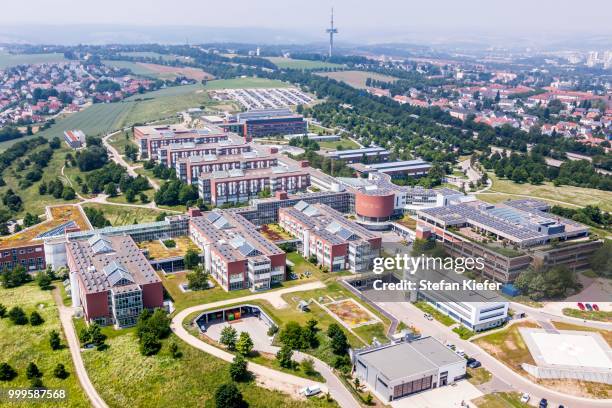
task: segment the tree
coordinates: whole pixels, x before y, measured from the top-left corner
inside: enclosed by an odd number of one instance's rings
[[[91,335],[89,329],[90,328],[82,328],[79,333],[79,339],[81,343],[81,344],[85,345],[91,342]]]
[[[296,321],[290,321],[286,323],[284,328],[280,331],[279,336],[279,341],[283,344],[288,345],[291,349],[298,350],[306,348],[308,346],[304,340],[303,331],[302,327]]]
[[[5,306],[2,304],[0,304],[0,318],[4,318],[6,315],[6,306]]]
[[[30,316],[30,318],[29,320],[31,325],[33,326],[37,326],[42,324],[43,322],[44,324],[44,320],[37,311],[33,311]]]
[[[34,362],[30,362],[27,367],[26,370],[26,376],[28,379],[39,378],[43,376],[43,374],[42,373]]]
[[[69,375],[68,371],[66,370],[64,365],[60,363],[58,363],[54,369],[53,374],[56,378],[63,379],[67,378]]]
[[[215,404],[216,408],[244,408],[248,407],[248,403],[244,401],[243,397],[241,393],[234,383],[226,383],[217,388],[215,392]]]
[[[98,347],[103,345],[105,340],[106,340],[106,335],[101,332],[101,330],[100,326],[96,323],[92,323],[89,328],[90,337],[91,341],[94,345]]]
[[[237,332],[232,326],[227,326],[222,329],[220,337],[220,343],[226,346],[230,350],[234,351],[236,347],[237,337]]]
[[[251,352],[253,348],[254,345],[252,340],[248,332],[241,332],[238,340],[236,344],[236,349],[240,354],[244,356],[248,356]]]
[[[342,330],[337,324],[333,323],[328,329],[328,335],[331,340],[331,346],[333,353],[339,355],[343,355],[347,353],[349,346],[349,344],[346,336]],[[332,329],[332,326],[336,327]]]
[[[125,195],[127,202],[132,203],[136,200],[136,194],[133,189],[128,189],[125,193]]]
[[[317,336],[318,330],[317,326],[318,322],[316,319],[311,319],[307,321],[306,326],[303,330],[303,337],[304,341],[308,344],[310,348],[318,348],[319,342]]]
[[[612,254],[612,241],[606,239],[602,246],[596,250],[593,254],[590,259],[591,268],[596,273],[601,276],[608,277],[612,277],[612,256],[609,255]]]
[[[306,375],[313,376],[317,374],[317,373],[314,367],[314,360],[311,358],[306,358],[300,364],[303,371]]]
[[[108,162],[108,157],[106,149],[98,145],[90,145],[88,140],[88,147],[81,151],[77,152],[77,156],[76,161],[78,166],[80,170],[85,172],[101,168]]]
[[[117,187],[114,182],[110,182],[106,184],[104,188],[104,193],[109,196],[111,197],[115,197],[117,194]]]
[[[239,354],[234,357],[232,362],[229,367],[229,372],[232,380],[237,381],[241,381],[249,379],[250,374],[247,368],[247,362],[243,355]]]
[[[45,272],[39,272],[37,275],[36,280],[38,284],[39,287],[43,290],[47,290],[51,289],[52,285],[52,280],[50,276]]]
[[[62,191],[62,199],[67,200],[73,200],[76,196],[75,190],[72,187],[68,186],[64,186],[63,190]]]
[[[284,343],[280,350],[277,352],[276,357],[278,361],[280,366],[284,368],[293,368],[294,364],[293,359],[292,361],[293,352],[290,346]]]
[[[61,348],[61,340],[59,334],[56,330],[52,330],[50,333],[49,338],[49,343],[52,350],[57,350]]]
[[[161,343],[155,335],[151,332],[147,332],[143,334],[140,340],[140,353],[145,356],[150,356],[158,353],[161,348]]]
[[[7,363],[6,362],[2,362],[1,364],[0,362],[0,381],[10,381],[17,376],[17,372]]]
[[[192,269],[198,265],[200,261],[199,253],[195,250],[191,248],[189,248],[184,257],[184,264],[185,268],[190,269]]]
[[[8,316],[9,318],[14,324],[19,325],[24,325],[28,323],[28,319],[25,313],[21,307],[15,306],[8,312]]]
[[[203,290],[209,288],[209,278],[210,274],[205,271],[199,264],[193,270],[193,272],[188,273],[186,277],[187,277],[188,285],[189,289],[194,290]]]

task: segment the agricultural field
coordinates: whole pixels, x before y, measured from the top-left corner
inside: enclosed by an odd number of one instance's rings
[[[151,208],[134,207],[119,205],[92,203],[86,203],[81,206],[85,207],[94,208],[103,212],[106,219],[108,219],[112,226],[117,226],[130,225],[140,223],[153,222],[162,211]]]
[[[42,381],[45,386],[51,389],[66,388],[69,398],[63,401],[54,402],[53,407],[89,407],[90,405],[80,386],[62,330],[57,307],[50,291],[42,291],[34,282],[17,288],[3,289],[1,303],[9,309],[15,306],[21,307],[27,315],[36,310],[45,321],[40,326],[22,325],[15,325],[7,318],[0,319],[0,330],[2,334],[0,338],[0,362],[7,362],[19,375],[10,382],[3,382],[2,386],[6,388],[28,388],[30,383],[25,374],[27,365],[33,361],[43,373]],[[49,333],[55,329],[60,335],[63,348],[53,351],[49,345]],[[64,380],[53,377],[53,370],[58,363],[63,364],[70,375]],[[4,407],[23,407],[24,403],[8,404],[3,401],[0,405]]]
[[[23,64],[33,64],[54,63],[67,61],[61,53],[52,53],[30,54],[12,54],[0,50],[0,69]]]
[[[92,383],[110,407],[145,406],[153,408],[160,407],[176,406],[178,400],[182,406],[214,407],[213,395],[220,385],[230,381],[228,363],[196,349],[188,345],[172,335],[169,339],[163,341],[162,350],[156,355],[147,357],[140,354],[136,333],[132,330],[120,330],[106,340],[109,348],[103,352],[92,350],[83,353],[83,358]],[[287,407],[291,408],[329,406],[323,399],[312,399],[307,401],[295,400],[284,394],[260,388],[251,382],[237,384],[245,399],[252,407]],[[183,355],[180,359],[173,359],[168,350],[170,340],[177,343]]]
[[[564,205],[571,207],[591,205],[599,206],[603,211],[612,211],[612,193],[596,189],[585,188],[570,186],[563,186],[555,187],[551,182],[546,182],[540,185],[532,185],[527,183],[521,184],[517,184],[510,180],[497,178],[493,173],[489,172],[488,175],[494,185],[485,193],[476,196],[484,201],[488,201],[489,192],[495,194],[491,199],[498,202],[504,201],[502,195],[509,199],[515,199],[527,196],[542,199],[553,204]]]
[[[349,85],[355,88],[362,89],[366,89],[366,82],[367,78],[371,78],[380,81],[393,82],[397,80],[397,78],[372,72],[362,71],[338,71],[332,72],[319,73],[319,75],[334,79],[338,81],[347,83]]]
[[[312,70],[330,68],[341,68],[345,65],[320,61],[303,60],[280,57],[269,57],[265,59],[267,59],[276,65],[279,69],[291,69]]]
[[[224,79],[208,81],[205,86],[205,90],[230,89],[262,88],[279,88],[292,86],[292,84],[276,80],[271,80],[266,78],[248,77],[240,77],[242,78],[230,79]]]
[[[206,79],[213,79],[212,75],[206,73],[201,69],[190,67],[178,67],[149,63],[128,61],[116,60],[104,60],[103,63],[107,65],[131,70],[134,74],[159,79],[174,79],[177,77],[182,76],[199,81]]]

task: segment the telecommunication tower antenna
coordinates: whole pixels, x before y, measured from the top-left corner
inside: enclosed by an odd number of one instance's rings
[[[334,20],[333,7],[331,10],[331,23],[330,28],[327,29],[326,32],[329,33],[329,55],[330,59],[332,57],[333,49],[333,38],[335,34],[338,34],[338,30],[334,27]]]

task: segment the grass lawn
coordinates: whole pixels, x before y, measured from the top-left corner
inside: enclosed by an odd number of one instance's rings
[[[468,367],[467,369],[468,381],[474,385],[478,385],[486,383],[492,379],[492,374],[487,370],[483,367],[481,367],[474,369]]]
[[[612,322],[612,312],[606,311],[591,311],[585,310],[583,311],[578,309],[568,308],[563,308],[563,314],[567,316],[574,317],[582,319],[607,322]]]
[[[372,72],[364,71],[337,71],[335,72],[328,72],[317,74],[319,75],[334,79],[338,81],[344,82],[353,87],[357,88],[362,89],[366,88],[366,82],[367,78],[371,78],[379,81],[392,82],[396,81],[397,78],[390,76]]]
[[[453,332],[457,333],[461,339],[466,340],[470,338],[476,334],[472,331],[463,326],[458,326],[453,329]]]
[[[243,78],[229,79],[223,79],[207,81],[206,85],[203,87],[207,90],[249,88],[280,88],[293,86],[291,84],[276,80],[271,80],[266,78],[248,77]]]
[[[36,284],[31,283],[18,288],[6,289],[0,289],[1,298],[0,302],[9,309],[16,305],[22,307],[27,315],[36,309],[45,321],[42,325],[33,327],[29,325],[19,326],[13,325],[8,318],[0,319],[0,361],[9,363],[17,372],[18,376],[10,382],[2,382],[2,388],[28,388],[30,383],[25,374],[27,365],[31,362],[35,362],[43,374],[42,380],[44,385],[51,389],[63,388],[67,390],[68,397],[65,401],[54,402],[53,406],[62,407],[90,407],[89,403],[80,387],[72,362],[61,327],[57,308],[50,291],[41,291]],[[58,331],[62,338],[63,349],[52,351],[49,344],[49,333],[53,330]],[[64,381],[53,377],[52,371],[58,363],[64,364],[70,375]],[[24,403],[10,404],[2,402],[1,407],[24,406]],[[61,286],[59,282],[54,283]]]
[[[109,204],[90,203],[86,203],[82,205],[85,207],[94,208],[102,211],[105,217],[110,221],[111,225],[116,226],[130,225],[140,223],[153,222],[161,212],[161,211],[149,208],[121,206]]]
[[[230,364],[189,346],[173,336],[168,340],[164,340],[162,349],[158,355],[147,357],[141,355],[138,350],[138,343],[134,332],[122,330],[106,341],[110,348],[102,352],[92,350],[83,353],[83,358],[93,384],[110,407],[125,407],[129,406],[142,407],[214,407],[213,393],[222,384],[230,381],[228,369]],[[238,385],[246,401],[253,407],[284,407],[331,406],[321,398],[305,401],[297,401],[284,394],[260,388],[252,383],[244,383]],[[168,352],[168,341],[176,341],[183,354],[181,359],[173,359]]]
[[[9,188],[21,197],[23,204],[23,209],[17,216],[21,216],[28,212],[39,215],[45,214],[45,206],[49,205],[71,203],[78,201],[77,199],[66,201],[61,198],[56,199],[51,195],[40,195],[38,188],[40,181],[24,189],[19,186],[19,180],[33,168],[35,164],[33,163],[24,170],[16,170],[17,161],[2,172],[2,176],[6,183],[6,186],[0,187],[0,194],[5,193]],[[42,181],[48,182],[57,178],[61,178],[61,169],[64,164],[66,154],[72,150],[62,143],[61,147],[53,152],[53,156],[47,166],[43,171]],[[74,183],[74,179],[80,172],[77,168],[73,169],[67,168],[65,173]],[[48,148],[48,145],[43,145],[32,150],[28,154]],[[84,179],[84,175],[80,176]],[[65,180],[62,181],[67,184]]]
[[[504,193],[517,195],[518,196],[507,195],[507,199],[520,198],[519,195],[525,195],[543,199],[554,204],[561,204],[565,203],[571,207],[591,205],[595,205],[606,211],[612,211],[612,193],[601,190],[569,186],[564,186],[556,187],[550,182],[543,183],[542,185],[520,184],[515,183],[510,180],[497,178],[494,173],[490,172],[487,174],[493,182],[493,186],[489,191],[493,193]],[[479,198],[486,199],[489,194],[479,194]],[[493,197],[494,200],[499,200],[501,197]]]
[[[4,51],[0,51],[0,70],[8,67],[26,64],[32,64],[55,63],[67,61],[62,53],[51,53],[29,54],[11,54]]]
[[[349,139],[341,139],[338,141],[331,141],[317,142],[321,148],[327,149],[340,150],[344,150],[357,149],[360,147],[356,143]]]
[[[340,68],[344,66],[340,64],[319,61],[303,60],[280,57],[269,57],[265,59],[267,59],[274,63],[278,67],[281,69],[287,68],[290,69],[297,69],[308,70],[328,68]]]
[[[435,319],[446,326],[451,326],[457,323],[450,317],[442,313],[427,303],[423,301],[419,301],[414,303],[415,306],[425,312],[430,314]]]
[[[535,328],[540,326],[532,322],[521,322],[509,326],[505,329],[474,340],[474,342],[484,349],[490,354],[507,365],[515,371],[521,374],[525,373],[521,367],[522,362],[534,365],[535,363],[519,331],[519,327],[531,327]]]
[[[488,394],[471,401],[478,407],[481,408],[527,408],[531,406],[520,402],[521,394],[517,392],[495,392],[497,393]]]

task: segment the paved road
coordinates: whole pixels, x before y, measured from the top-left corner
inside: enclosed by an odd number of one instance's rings
[[[53,289],[53,296],[58,306],[60,318],[70,351],[77,376],[82,387],[94,408],[108,408],[108,406],[97,392],[90,380],[82,359],[80,348],[80,344],[72,322],[73,314],[73,309],[68,307],[64,306],[60,295],[58,289]]]
[[[493,377],[505,384],[511,389],[520,392],[527,392],[532,396],[532,400],[538,401],[542,398],[547,398],[550,406],[558,406],[554,404],[562,404],[568,407],[593,408],[612,407],[612,400],[595,400],[569,395],[543,387],[530,381],[487,353],[477,345],[468,341],[461,340],[456,333],[452,332],[449,328],[434,320],[430,321],[423,317],[423,312],[408,302],[380,302],[378,304],[399,319],[410,325],[416,326],[423,334],[432,336],[443,342],[453,343],[460,349],[464,350],[467,354],[479,360],[485,368],[491,372]]]
[[[552,320],[589,327],[606,330],[612,330],[612,323],[586,320],[563,315],[555,312],[555,311],[542,308],[535,308],[518,303],[511,302],[511,308],[517,311],[526,313],[530,317],[535,320],[544,321]]]
[[[300,389],[313,384],[318,384],[324,392],[329,391],[330,395],[343,407],[360,407],[352,395],[335,375],[329,366],[320,360],[313,358],[316,368],[323,376],[327,382],[323,384],[310,380],[274,370],[265,366],[249,362],[249,370],[253,372],[257,378],[264,386],[286,392],[298,393]],[[194,306],[181,311],[172,319],[171,328],[176,335],[192,346],[226,361],[232,361],[234,356],[230,353],[206,343],[192,335],[183,327],[183,321],[192,313],[208,309],[259,299],[267,300],[275,307],[288,306],[281,297],[283,294],[320,288],[325,286],[321,281],[308,283],[274,291],[258,293],[240,298],[231,299]],[[302,353],[295,353],[296,361],[308,357]]]

